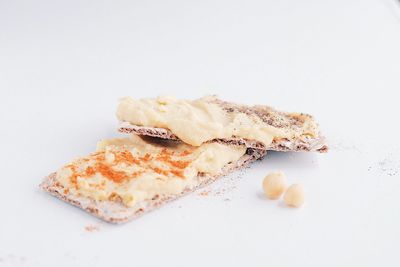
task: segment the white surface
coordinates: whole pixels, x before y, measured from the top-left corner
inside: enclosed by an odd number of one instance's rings
[[[398,125],[400,76],[400,11],[394,0],[285,1],[84,1],[5,1],[0,1],[0,74],[1,168],[0,205],[0,266],[188,266],[374,266],[399,266],[400,228],[400,150]],[[238,102],[268,104],[284,110],[304,111],[315,115],[332,148],[329,154],[272,153],[249,169],[226,178],[213,186],[209,196],[190,195],[128,224],[116,226],[103,223],[81,211],[39,191],[37,186],[43,177],[71,159],[94,149],[97,139],[118,136],[114,114],[117,98],[126,95],[141,97],[169,94],[187,98],[197,97],[214,92],[223,98]],[[261,180],[266,173],[276,169],[285,171],[290,183],[299,182],[306,186],[307,203],[301,210],[285,208],[281,201],[270,201],[261,196]],[[89,232],[84,229],[88,225],[98,226],[99,231]]]

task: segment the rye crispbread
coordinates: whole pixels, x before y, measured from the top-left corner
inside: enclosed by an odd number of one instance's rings
[[[210,142],[219,142],[233,144],[241,144],[251,148],[279,151],[314,151],[324,153],[328,151],[328,147],[325,138],[321,136],[318,129],[314,129],[313,135],[304,132],[304,125],[311,122],[316,125],[314,118],[310,115],[302,113],[291,113],[278,111],[268,106],[246,106],[223,101],[217,98],[211,98],[211,103],[217,104],[228,113],[233,112],[238,112],[257,116],[266,124],[278,128],[289,129],[297,133],[297,137],[290,139],[284,138],[278,139],[274,139],[272,143],[266,147],[262,142],[233,137],[228,139],[215,139]],[[148,127],[137,125],[133,125],[128,122],[120,122],[119,131],[123,133],[130,133],[173,140],[180,140],[170,129],[152,127]]]
[[[66,202],[78,207],[103,220],[112,223],[123,223],[134,219],[167,203],[205,186],[211,183],[221,177],[228,174],[234,170],[243,168],[247,166],[252,162],[262,158],[265,154],[265,150],[260,150],[248,148],[245,155],[244,155],[237,161],[226,165],[220,174],[212,176],[201,174],[197,176],[196,185],[194,188],[186,188],[182,193],[177,195],[161,196],[138,203],[132,207],[127,207],[121,203],[107,200],[108,201],[95,201],[89,198],[71,194],[70,192],[65,192],[64,188],[55,180],[56,173],[53,173],[46,177],[40,185],[40,188],[54,196]]]
[[[310,115],[281,112],[266,106],[256,106],[252,107],[225,102],[215,98],[213,102],[219,105],[227,112],[239,112],[258,116],[263,122],[269,125],[280,128],[289,128],[300,133],[297,138],[273,140],[269,146],[257,141],[234,137],[227,139],[218,139],[210,140],[210,142],[219,142],[231,145],[242,145],[247,147],[247,153],[237,161],[230,163],[224,167],[220,174],[215,176],[197,175],[196,186],[193,188],[186,188],[182,193],[177,195],[159,196],[155,198],[138,203],[133,207],[128,207],[119,202],[111,201],[95,201],[89,198],[77,196],[67,191],[55,180],[55,173],[50,174],[40,185],[43,190],[108,222],[115,223],[122,223],[136,218],[169,202],[206,185],[227,174],[236,169],[242,168],[254,161],[261,158],[265,155],[267,150],[286,151],[308,151],[327,152],[328,148],[323,137],[317,132],[313,135],[301,134],[303,124],[307,121],[314,120]],[[145,127],[122,122],[119,128],[119,132],[130,133],[134,133],[140,135],[179,141],[179,138],[168,129],[151,127]]]

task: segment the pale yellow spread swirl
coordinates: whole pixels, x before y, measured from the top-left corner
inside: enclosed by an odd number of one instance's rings
[[[190,101],[188,100],[181,100],[171,97],[162,97],[136,100],[130,97],[126,97],[121,100],[117,109],[117,117],[122,122],[127,122],[133,125],[149,127],[155,127],[168,129],[185,143],[195,146],[199,146],[205,142],[213,139],[238,137],[261,142],[267,147],[272,142],[274,138],[292,138],[296,133],[280,128],[274,127],[263,122],[258,116],[239,112],[228,112],[219,105],[213,102],[213,96]]]
[[[198,184],[196,180],[199,174],[214,175],[221,174],[223,167],[229,163],[238,161],[246,152],[246,148],[242,146],[231,146],[215,143],[208,143],[196,148],[185,144],[165,141],[161,144],[151,143],[135,135],[129,138],[105,140],[98,144],[98,151],[88,156],[76,159],[59,170],[56,175],[56,180],[64,189],[68,193],[90,198],[99,201],[119,201],[130,207],[141,201],[151,199],[157,196],[174,195],[182,193],[186,189],[190,189]]]

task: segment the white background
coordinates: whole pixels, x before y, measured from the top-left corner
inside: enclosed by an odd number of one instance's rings
[[[396,0],[210,1],[17,1],[0,0],[0,169],[0,266],[382,266],[400,266],[400,146],[399,142],[400,36],[400,8]],[[38,185],[44,176],[76,157],[93,151],[97,140],[117,136],[115,112],[117,101],[122,96],[153,97],[161,94],[174,95],[181,98],[194,98],[209,94],[216,94],[227,100],[252,104],[267,104],[283,110],[308,112],[316,116],[331,146],[329,154],[272,153],[248,169],[225,178],[211,187],[207,197],[195,193],[125,225],[109,225],[40,191]],[[306,186],[307,200],[305,207],[297,210],[286,208],[281,201],[269,201],[262,196],[261,181],[270,170],[285,170],[290,183],[299,182]],[[85,230],[88,225],[99,229],[92,232]]]

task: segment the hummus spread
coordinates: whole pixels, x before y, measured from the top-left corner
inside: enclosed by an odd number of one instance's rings
[[[261,142],[267,147],[275,139],[287,138],[291,139],[303,134],[314,135],[317,127],[311,120],[306,121],[303,114],[289,114],[288,117],[292,116],[304,120],[301,130],[291,127],[290,122],[288,127],[275,127],[265,122],[258,115],[247,112],[242,112],[233,110],[229,112],[220,105],[215,102],[216,98],[212,96],[208,96],[195,100],[181,100],[171,97],[162,97],[136,100],[130,97],[126,97],[121,100],[117,109],[117,117],[122,122],[127,122],[133,125],[149,127],[155,127],[168,129],[184,142],[193,146],[199,146],[204,143],[213,139],[226,138],[242,138]]]
[[[56,180],[64,189],[65,193],[70,193],[100,201],[108,200],[113,201],[118,201],[130,207],[141,201],[163,195],[180,194],[187,188],[193,188],[196,184],[198,174],[216,175],[221,173],[223,167],[231,162],[235,162],[245,154],[247,148],[240,146],[225,145],[218,143],[207,143],[197,147],[190,146],[181,142],[161,141],[157,143],[145,140],[135,135],[128,138],[104,140],[98,143],[97,151],[88,156],[79,158],[61,168],[56,175]]]

